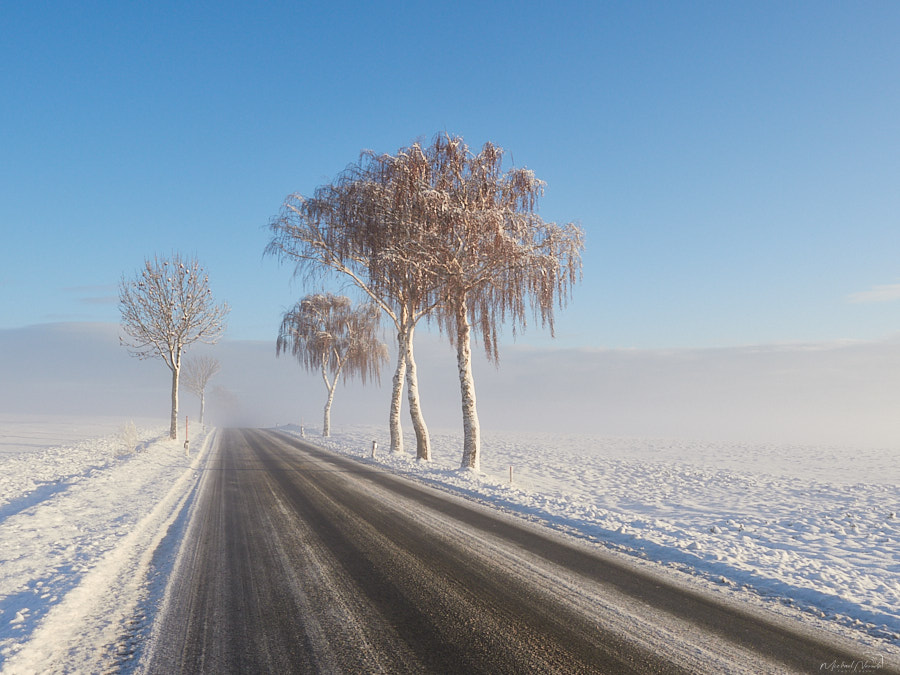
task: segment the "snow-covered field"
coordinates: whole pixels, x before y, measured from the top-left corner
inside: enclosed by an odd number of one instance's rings
[[[110,434],[111,420],[86,420],[72,428],[72,421],[60,420],[45,426],[18,419],[0,426],[6,449],[18,442],[20,451],[0,453],[0,673],[89,672],[116,672],[138,652],[147,635],[177,549],[180,531],[206,445],[204,433],[192,439],[191,457],[186,457],[183,443],[168,441],[166,426],[122,428]],[[71,439],[70,433],[82,433],[93,438],[50,447],[40,447],[38,439]]]
[[[841,632],[896,662],[900,653],[900,471],[893,451],[737,445],[538,434],[485,433],[482,473],[458,470],[461,442],[458,434],[433,432],[434,460],[430,465],[390,454],[386,428],[359,427],[341,430],[325,441],[308,429],[308,439],[598,543],[651,564],[661,563],[705,586]],[[164,424],[138,426],[134,449],[119,421],[0,418],[0,651],[0,673],[128,671],[143,653],[174,557],[212,435],[192,437],[190,458],[180,442],[167,441]],[[370,459],[373,439],[380,445],[375,460]]]
[[[125,423],[130,421],[140,426],[158,426],[165,423],[159,420],[145,419],[126,420],[118,417],[90,417],[42,415],[8,414],[0,413],[0,460],[8,456],[55,446],[60,446],[118,433],[122,430]]]

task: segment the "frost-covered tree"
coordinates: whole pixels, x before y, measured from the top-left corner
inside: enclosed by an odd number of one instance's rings
[[[142,359],[161,358],[172,373],[170,438],[177,439],[179,377],[181,372],[182,358],[186,348],[197,342],[213,344],[219,340],[226,327],[225,320],[229,309],[227,304],[216,304],[213,299],[207,274],[196,259],[173,254],[168,260],[158,256],[145,260],[145,265],[131,281],[123,277],[119,286],[119,306],[121,314],[121,325],[126,337],[120,337],[120,342],[132,355]]]
[[[572,286],[580,279],[583,230],[572,223],[561,226],[544,220],[534,211],[545,184],[526,168],[503,170],[503,149],[487,142],[478,154],[472,154],[461,138],[440,134],[425,149],[415,145],[406,152],[420,154],[424,165],[428,167],[421,189],[427,193],[429,207],[419,222],[418,238],[425,253],[419,261],[438,282],[438,324],[456,346],[464,428],[463,467],[480,468],[480,432],[471,359],[471,335],[473,328],[481,336],[488,358],[497,362],[499,326],[509,320],[514,331],[525,327],[530,309],[553,332],[554,307],[564,305]]]
[[[406,382],[410,415],[416,435],[418,458],[431,460],[430,438],[421,408],[413,346],[416,324],[435,308],[438,280],[419,262],[422,258],[421,241],[414,235],[427,198],[421,188],[423,167],[417,155],[378,155],[367,151],[331,183],[318,187],[310,198],[294,193],[285,200],[280,215],[269,224],[273,237],[265,252],[295,263],[295,274],[315,278],[332,271],[349,278],[393,321],[397,336],[398,354],[393,380],[389,422],[392,451],[403,452],[401,413],[403,387]]]
[[[221,369],[220,363],[214,358],[204,355],[186,358],[184,366],[183,379],[186,388],[199,397],[200,404],[199,424],[204,424],[206,389],[209,382]]]
[[[528,169],[503,170],[503,150],[487,142],[478,154],[470,153],[462,139],[441,134],[427,148],[417,143],[392,155],[367,152],[332,183],[318,188],[310,199],[294,194],[285,201],[281,215],[270,223],[274,236],[266,251],[297,263],[297,271],[313,274],[332,269],[347,275],[392,317],[398,332],[398,358],[391,409],[392,449],[403,448],[398,421],[404,368],[420,458],[431,458],[426,429],[420,415],[412,347],[413,332],[420,318],[436,314],[438,324],[456,346],[465,434],[462,466],[478,468],[480,460],[480,435],[471,365],[471,328],[481,334],[489,358],[496,360],[498,327],[509,319],[514,331],[525,327],[528,308],[553,330],[554,307],[562,305],[580,275],[583,232],[573,224],[561,226],[543,221],[534,211],[544,185]]]
[[[364,385],[369,378],[379,377],[381,364],[388,359],[387,348],[378,338],[380,312],[371,302],[354,308],[349,298],[326,293],[306,296],[284,315],[276,343],[276,354],[290,352],[307,370],[320,372],[328,392],[323,417],[323,436],[330,436],[330,413],[337,385],[342,377],[345,381],[358,376]]]

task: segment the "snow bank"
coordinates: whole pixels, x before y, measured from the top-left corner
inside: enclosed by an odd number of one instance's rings
[[[482,473],[458,469],[463,439],[457,434],[432,434],[434,462],[419,462],[409,455],[392,456],[386,429],[359,426],[325,439],[306,433],[311,441],[370,461],[373,439],[379,444],[376,463],[619,550],[672,567],[720,590],[800,616],[870,643],[900,648],[900,491],[895,453],[887,450],[864,452],[766,446],[695,444],[668,441],[523,434],[484,434]],[[405,447],[415,448],[412,436]]]
[[[0,458],[0,669],[4,673],[63,672],[91,672],[120,669],[140,646],[139,635],[149,630],[157,594],[162,594],[152,579],[164,582],[178,536],[168,537],[186,511],[209,440],[205,433],[192,439],[192,457],[186,457],[182,442],[168,440],[163,428],[138,428],[134,448],[124,445],[129,434],[120,433],[67,446],[47,448]]]

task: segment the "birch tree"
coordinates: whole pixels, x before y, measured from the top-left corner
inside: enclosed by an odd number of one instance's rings
[[[119,285],[119,304],[122,328],[125,334],[119,341],[134,356],[142,359],[161,358],[171,372],[171,402],[170,439],[177,439],[179,379],[185,349],[197,342],[215,344],[225,331],[225,320],[229,310],[228,304],[215,305],[209,285],[208,274],[195,258],[184,258],[174,253],[168,260],[156,256],[146,260],[143,268],[130,281],[123,277]]]
[[[428,185],[430,208],[420,222],[420,238],[427,255],[422,262],[439,281],[438,325],[456,347],[464,432],[462,468],[480,468],[481,442],[471,358],[471,338],[473,330],[481,337],[489,360],[498,361],[498,328],[508,320],[514,332],[525,327],[530,313],[553,333],[554,308],[566,304],[572,286],[580,279],[583,230],[571,222],[563,226],[545,221],[534,211],[545,186],[528,168],[503,170],[503,149],[487,142],[477,154],[471,153],[461,138],[441,134],[425,149],[414,146],[409,152],[422,153],[429,168]]]
[[[327,396],[323,414],[323,436],[330,436],[330,413],[338,381],[359,377],[364,385],[369,378],[379,377],[381,364],[388,359],[386,346],[378,339],[379,309],[370,303],[354,308],[349,298],[328,293],[306,296],[284,315],[276,343],[276,354],[291,353],[308,371],[319,371],[326,386]]]
[[[422,253],[419,238],[414,235],[423,206],[422,174],[425,168],[418,155],[378,155],[367,151],[331,183],[317,188],[310,198],[294,193],[285,200],[280,215],[269,223],[273,237],[265,252],[295,264],[295,275],[316,278],[328,272],[335,272],[347,278],[367,295],[393,322],[397,336],[398,352],[393,381],[389,421],[392,452],[403,452],[401,413],[403,387],[405,381],[410,415],[416,436],[418,459],[431,460],[430,439],[421,406],[413,344],[416,324],[432,311],[438,301],[436,284],[440,282],[419,262]]]
[[[186,388],[199,397],[200,405],[199,423],[202,425],[204,421],[206,390],[209,381],[222,370],[220,363],[214,358],[207,356],[188,357],[185,362],[183,377]]]
[[[419,406],[412,343],[415,326],[421,318],[435,314],[439,326],[456,347],[464,428],[463,467],[480,467],[480,432],[471,362],[471,336],[473,329],[483,339],[488,358],[497,362],[499,327],[509,320],[514,332],[527,326],[528,310],[553,332],[554,308],[566,304],[572,285],[580,278],[583,231],[572,223],[563,226],[543,221],[535,210],[545,184],[526,169],[503,169],[503,150],[488,142],[477,155],[470,152],[462,139],[441,134],[427,148],[417,143],[392,155],[367,152],[332,183],[318,188],[310,199],[295,193],[284,202],[281,215],[269,224],[274,236],[266,251],[297,263],[297,274],[335,270],[347,276],[392,318],[398,331],[398,359],[391,405],[391,448],[402,449],[399,413],[404,369],[417,441],[417,456],[430,459],[430,446]]]

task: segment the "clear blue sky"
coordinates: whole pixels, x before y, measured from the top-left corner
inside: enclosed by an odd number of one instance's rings
[[[274,340],[281,313],[305,292],[274,259],[262,259],[267,223],[290,191],[310,192],[357,158],[362,148],[388,152],[440,131],[462,135],[473,148],[490,139],[549,184],[540,211],[547,220],[580,221],[587,235],[583,282],[558,322],[559,346],[638,347],[698,347],[843,339],[879,339],[900,331],[900,162],[900,2],[781,2],[329,3],[11,2],[0,4],[0,200],[0,329],[56,321],[118,321],[115,284],[154,252],[195,253],[209,270],[214,293],[232,305],[229,338]],[[532,329],[518,341],[547,345],[545,333]]]

